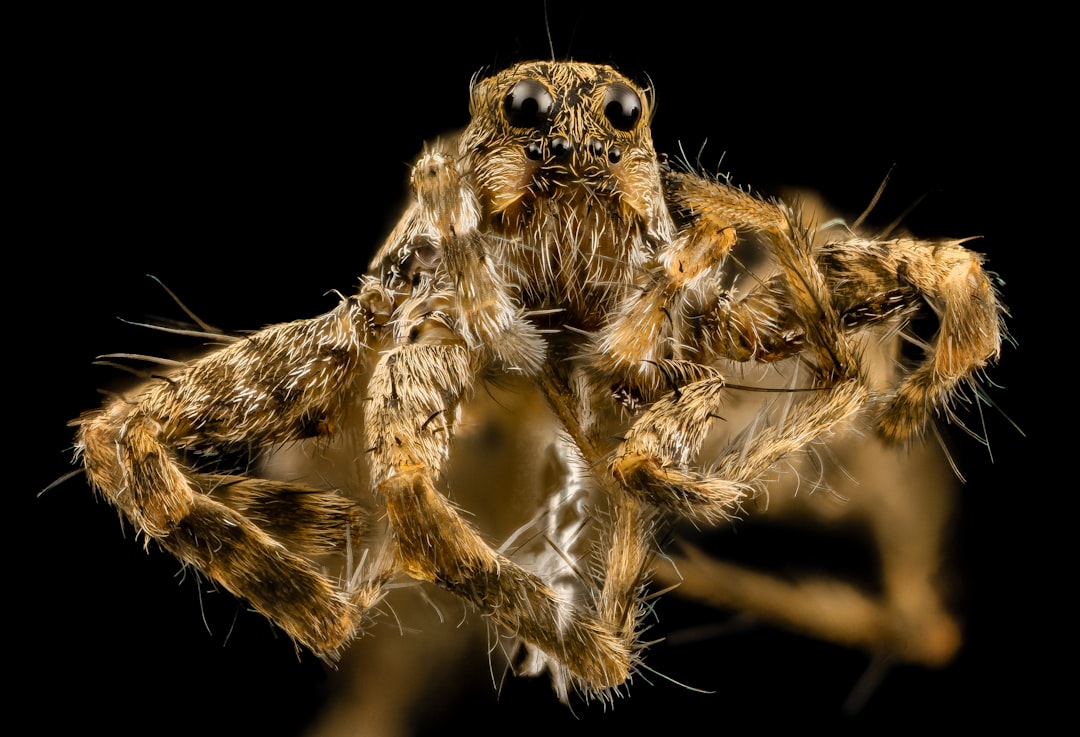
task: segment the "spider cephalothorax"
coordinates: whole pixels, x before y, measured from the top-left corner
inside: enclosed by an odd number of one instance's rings
[[[391,584],[407,576],[454,593],[530,649],[530,670],[549,669],[562,695],[570,687],[601,697],[630,678],[639,660],[643,596],[664,519],[682,516],[702,525],[731,517],[780,462],[853,425],[870,424],[888,443],[913,439],[1000,350],[1002,310],[980,257],[956,241],[869,238],[844,228],[820,234],[793,208],[666,164],[652,149],[650,94],[608,66],[532,61],[473,83],[469,127],[428,147],[412,168],[413,200],[373,261],[357,293],[323,316],[268,328],[230,343],[81,417],[76,446],[92,485],[144,535],[251,604],[304,646],[329,659],[363,631]],[[560,471],[541,483],[550,514],[534,546],[503,550],[469,522],[441,491],[461,412],[485,381],[536,395],[538,409],[516,421],[551,426],[549,453]],[[922,302],[933,306],[941,328],[920,362],[883,387],[869,381],[861,339],[894,337]],[[699,453],[733,387],[725,378],[741,364],[773,364],[785,391],[743,428],[731,428],[702,466]],[[270,474],[271,462],[226,470],[200,461],[234,449],[268,457],[298,445],[324,460],[324,470],[302,482],[296,474]],[[345,560],[345,575],[327,574],[326,555]]]

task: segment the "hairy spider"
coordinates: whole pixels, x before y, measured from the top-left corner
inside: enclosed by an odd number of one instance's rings
[[[411,170],[412,200],[353,294],[323,316],[272,326],[241,338],[212,334],[224,346],[154,377],[77,420],[76,452],[94,488],[145,536],[260,611],[301,645],[330,661],[369,625],[390,588],[408,577],[454,593],[523,645],[517,664],[520,672],[551,672],[558,694],[605,698],[633,675],[642,658],[646,584],[668,520],[683,517],[703,526],[738,515],[740,504],[763,489],[785,459],[836,435],[870,428],[889,444],[914,440],[1000,352],[1004,317],[992,278],[962,241],[864,237],[852,227],[815,228],[794,206],[766,200],[658,157],[650,138],[651,93],[605,65],[530,61],[472,83],[470,123],[461,133],[429,144]],[[511,421],[552,430],[534,465],[546,474],[536,516],[501,545],[493,545],[448,497],[444,479],[461,424],[482,385],[504,387],[523,400]],[[871,380],[865,362],[867,340],[891,342],[924,303],[934,310],[940,327],[911,366],[894,353],[896,379],[883,388]],[[734,393],[758,388],[777,396],[742,427],[724,428],[715,457],[703,465],[700,451]]]

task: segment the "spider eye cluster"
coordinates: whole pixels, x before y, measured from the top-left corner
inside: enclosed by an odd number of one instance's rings
[[[545,85],[534,79],[522,79],[513,86],[503,99],[503,110],[510,125],[519,128],[540,129],[549,123],[556,104],[554,97]],[[625,132],[633,129],[641,119],[643,106],[639,94],[627,84],[620,82],[613,82],[604,86],[603,112],[606,119],[614,129]]]

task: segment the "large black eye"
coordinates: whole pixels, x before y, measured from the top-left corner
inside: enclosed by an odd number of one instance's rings
[[[604,115],[616,130],[628,131],[632,129],[641,117],[642,107],[641,101],[637,93],[627,85],[620,82],[616,82],[609,85],[605,90],[604,107]]]
[[[547,88],[536,80],[526,79],[517,83],[506,96],[504,100],[504,108],[508,121],[512,126],[526,128],[537,128],[546,122],[554,104],[553,98]]]

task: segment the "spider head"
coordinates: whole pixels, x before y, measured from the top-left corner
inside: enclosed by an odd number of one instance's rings
[[[463,138],[463,154],[472,157],[480,196],[491,213],[513,216],[520,209],[530,210],[537,198],[596,203],[598,197],[624,217],[649,218],[660,195],[660,179],[649,127],[652,110],[651,90],[641,88],[610,67],[568,62],[538,62],[520,64],[489,78],[473,83],[471,102],[472,121]]]

